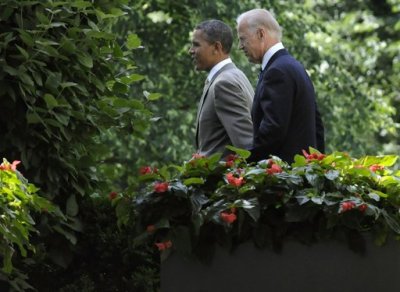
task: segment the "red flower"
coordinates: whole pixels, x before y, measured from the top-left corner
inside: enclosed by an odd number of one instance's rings
[[[226,161],[233,160],[235,160],[239,157],[237,155],[233,154],[228,154],[225,158]]]
[[[230,161],[226,161],[225,166],[228,168],[230,168],[234,165],[234,161],[232,160],[228,160]]]
[[[7,170],[16,171],[17,167],[17,165],[21,163],[21,161],[16,160],[11,163],[13,164],[7,163],[2,163],[0,166],[0,170]]]
[[[157,193],[162,193],[168,191],[169,184],[167,183],[169,182],[156,182],[154,186],[154,191]]]
[[[221,212],[220,215],[221,219],[225,222],[229,224],[234,223],[232,222],[236,221],[237,217],[234,213]]]
[[[245,182],[243,178],[244,177],[235,177],[231,172],[227,174],[226,173],[226,178],[229,184],[234,186],[238,187],[244,184]]]
[[[364,213],[368,207],[367,204],[363,204],[358,207],[358,208],[360,212]]]
[[[384,166],[382,166],[378,164],[374,164],[370,166],[369,169],[373,172],[375,172],[379,170],[384,170]]]
[[[231,167],[233,166],[235,161],[238,157],[237,155],[233,154],[229,154],[225,157],[226,165],[225,163],[226,167]]]
[[[153,234],[156,229],[155,225],[148,225],[146,229],[147,232],[151,234],[152,232]]]
[[[154,244],[157,246],[157,247],[159,251],[162,251],[172,247],[172,243],[169,239],[168,241],[157,243]]]
[[[142,175],[151,174],[152,172],[152,168],[149,166],[143,166],[141,167],[140,167],[139,171],[140,175]]]
[[[344,212],[348,211],[354,208],[357,205],[354,202],[350,201],[344,201],[346,202],[342,202],[340,207],[340,211],[341,213]]]
[[[114,200],[118,195],[118,193],[114,191],[109,193],[109,198],[110,200]]]
[[[326,155],[318,153],[312,153],[308,154],[305,150],[302,150],[303,155],[304,155],[307,160],[308,161],[317,160],[319,161],[325,158],[326,156]]]
[[[271,167],[266,169],[266,173],[270,175],[277,173],[281,173],[282,172],[282,168],[277,164],[273,164],[270,166]]]

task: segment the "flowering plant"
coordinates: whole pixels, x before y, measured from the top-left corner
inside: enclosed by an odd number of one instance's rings
[[[31,233],[39,233],[35,227],[35,222],[32,216],[34,212],[38,213],[43,212],[60,215],[60,213],[56,206],[46,199],[37,194],[38,190],[34,185],[29,183],[25,177],[16,169],[20,161],[14,161],[10,163],[4,158],[0,166],[0,207],[1,211],[0,222],[0,258],[2,258],[2,266],[0,276],[3,272],[3,279],[8,277],[15,271],[12,261],[15,253],[19,254],[24,257],[27,257],[30,250],[31,254],[36,250],[30,240]]]
[[[376,244],[383,244],[389,235],[400,235],[400,171],[389,169],[396,162],[397,156],[367,156],[356,159],[343,152],[335,152],[325,156],[312,148],[295,157],[294,162],[290,165],[275,157],[247,165],[246,160],[250,153],[246,150],[227,147],[237,154],[221,159],[221,153],[207,157],[195,156],[181,166],[165,166],[157,172],[146,172],[139,177],[143,183],[134,195],[125,194],[113,202],[121,212],[117,212],[120,221],[126,223],[135,223],[140,234],[137,238],[138,244],[150,239],[166,257],[172,249],[186,255],[195,255],[203,259],[210,255],[216,244],[230,248],[244,241],[253,240],[256,246],[280,249],[285,240],[298,240],[305,243],[310,243],[320,240],[345,239],[353,250],[363,251],[363,234],[367,232],[371,233]]]

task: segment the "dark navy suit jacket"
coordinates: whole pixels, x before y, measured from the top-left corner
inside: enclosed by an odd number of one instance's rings
[[[253,132],[254,136],[253,141],[253,145],[249,161],[257,161],[268,158],[271,155],[275,155],[288,162],[293,162],[295,154],[301,154],[302,149],[308,150],[309,146],[317,149],[321,152],[324,152],[324,129],[320,114],[317,107],[314,88],[312,82],[302,65],[288,53],[286,49],[281,49],[274,54],[260,75],[256,89],[252,109]]]

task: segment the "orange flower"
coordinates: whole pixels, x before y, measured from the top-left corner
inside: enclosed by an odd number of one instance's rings
[[[226,173],[226,178],[229,184],[234,186],[238,187],[244,184],[245,182],[243,177],[236,177],[231,172],[227,174]]]
[[[232,222],[236,221],[237,217],[236,215],[232,213],[222,212],[220,214],[221,219],[225,222],[229,224],[234,223]]]
[[[157,193],[162,193],[168,191],[169,184],[167,183],[169,182],[156,182],[154,186],[154,191]]]
[[[7,170],[16,171],[17,167],[17,165],[21,163],[21,161],[16,160],[12,162],[12,164],[6,162],[6,163],[3,162],[0,166],[0,170]]]
[[[373,172],[375,172],[379,170],[384,170],[384,166],[382,166],[378,164],[374,164],[370,166],[369,169]]]
[[[325,158],[327,156],[323,154],[313,153],[308,154],[305,150],[302,150],[303,155],[304,155],[307,160],[308,161],[317,160],[319,161]]]
[[[273,164],[270,166],[271,167],[266,169],[266,173],[270,175],[277,173],[281,173],[282,172],[282,168],[277,164]]]

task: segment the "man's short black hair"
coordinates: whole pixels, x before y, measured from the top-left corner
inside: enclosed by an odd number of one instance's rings
[[[233,41],[233,36],[232,29],[228,25],[221,21],[212,19],[202,22],[195,27],[196,30],[200,30],[204,32],[207,41],[211,44],[219,41],[222,45],[223,52],[229,54],[232,47]]]

